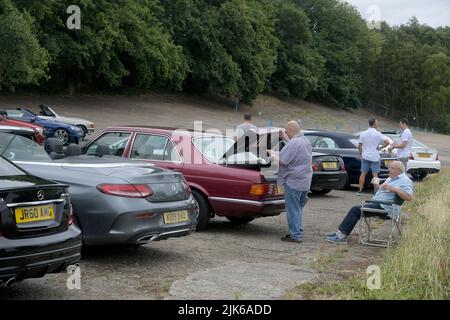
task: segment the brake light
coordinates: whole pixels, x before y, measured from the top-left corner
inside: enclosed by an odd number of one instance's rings
[[[345,164],[342,158],[339,158],[339,160],[341,171],[346,171]]]
[[[411,153],[408,159],[410,160],[414,160],[414,158],[412,154],[413,153]]]
[[[269,193],[269,184],[253,184],[250,189],[250,194],[253,195],[258,195],[256,196],[264,195]]]
[[[258,196],[267,195],[275,195],[279,194],[277,184],[253,184],[250,189],[250,192],[248,192],[252,195]]]
[[[136,198],[145,198],[153,194],[152,189],[147,185],[141,184],[143,185],[121,184],[102,184],[97,186],[97,189],[101,192],[105,194],[123,197]]]
[[[69,226],[73,224],[73,213],[72,206],[70,200],[69,201],[69,217],[68,224]]]
[[[137,214],[135,218],[139,220],[148,219],[153,217],[157,214],[156,213],[150,212],[145,212],[147,213],[143,213]]]
[[[319,171],[319,167],[317,163],[313,162],[312,165],[313,172],[314,171]]]

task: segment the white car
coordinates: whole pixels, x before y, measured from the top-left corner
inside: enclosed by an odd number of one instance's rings
[[[411,154],[408,161],[407,166],[407,172],[415,179],[421,180],[427,176],[427,174],[435,173],[439,172],[441,168],[441,164],[439,160],[437,150],[431,149],[422,143],[414,139],[413,140],[413,144],[411,150]],[[400,135],[396,134],[385,134],[386,137],[393,142],[398,142]],[[395,154],[397,149],[394,149],[393,152]]]
[[[48,120],[54,120],[72,125],[79,127],[83,131],[82,138],[84,139],[86,135],[94,132],[95,128],[95,123],[91,121],[79,118],[62,116],[57,114],[51,107],[44,105],[40,105],[40,110],[39,117]]]

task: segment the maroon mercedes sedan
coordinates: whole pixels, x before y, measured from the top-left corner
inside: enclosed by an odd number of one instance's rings
[[[233,223],[240,224],[247,223],[258,217],[278,215],[285,209],[284,191],[276,185],[276,174],[269,170],[261,170],[262,167],[270,167],[271,164],[248,150],[237,150],[237,143],[233,139],[220,134],[176,129],[139,126],[121,126],[108,128],[95,137],[85,148],[85,154],[109,154],[129,158],[149,161],[159,167],[182,172],[188,183],[199,206],[197,229],[202,229],[207,225],[211,217],[218,216],[223,216]]]

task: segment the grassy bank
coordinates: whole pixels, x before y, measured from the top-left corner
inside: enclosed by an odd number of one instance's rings
[[[410,213],[410,218],[403,226],[403,232],[399,245],[386,253],[381,266],[381,288],[377,290],[368,290],[366,283],[367,277],[365,273],[343,283],[334,283],[325,287],[313,289],[318,296],[323,295],[328,298],[339,299],[450,299],[450,169],[445,169],[439,174],[431,177],[415,188],[414,200],[410,203],[404,205],[403,211]]]

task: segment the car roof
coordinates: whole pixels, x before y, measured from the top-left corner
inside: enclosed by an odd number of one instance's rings
[[[304,130],[302,131],[306,134],[315,134],[323,136],[335,137],[338,138],[356,138],[356,135],[352,133],[344,132],[331,131],[317,130]]]
[[[167,134],[171,134],[175,131],[180,134],[195,136],[205,134],[209,136],[224,136],[226,135],[210,132],[206,130],[201,132],[186,128],[167,127],[161,126],[157,126],[135,125],[121,125],[119,126],[111,126],[106,128],[105,131],[122,130],[140,131],[147,132],[155,132]]]

